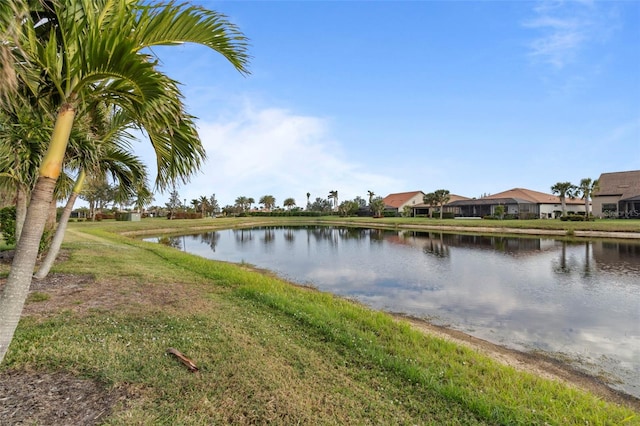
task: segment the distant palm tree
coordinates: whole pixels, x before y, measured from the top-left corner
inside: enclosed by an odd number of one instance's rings
[[[562,216],[565,216],[566,206],[566,197],[574,198],[577,187],[569,182],[559,182],[551,187],[552,194],[557,194],[561,202]]]
[[[202,216],[204,218],[206,215],[206,211],[208,210],[209,206],[209,199],[206,197],[208,196],[202,196],[198,199],[200,207]]]
[[[382,197],[376,197],[374,198],[373,198],[370,204],[370,209],[372,210],[374,217],[382,217],[384,212],[385,206],[385,204]]]
[[[373,191],[369,190],[367,191],[369,199],[369,204],[371,204],[372,200],[375,195],[375,193]]]
[[[592,178],[585,178],[581,180],[579,185],[576,190],[576,195],[578,195],[584,200],[585,204],[585,219],[588,219],[590,216],[590,212],[589,201],[592,194],[598,190],[599,186],[599,182],[597,179],[592,181]]]
[[[283,205],[285,207],[289,209],[289,210],[296,205],[295,200],[294,198],[288,198],[284,200]]]
[[[259,203],[260,204],[264,205],[265,210],[270,211],[274,206],[276,201],[274,196],[270,195],[265,195],[260,198]]]
[[[243,212],[247,210],[249,203],[249,198],[245,196],[241,196],[235,199],[235,206],[236,206]]]

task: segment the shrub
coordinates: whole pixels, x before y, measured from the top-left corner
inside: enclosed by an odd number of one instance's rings
[[[16,245],[15,235],[16,221],[15,223],[16,213],[16,206],[11,206],[0,209],[0,232],[2,232],[6,245]]]

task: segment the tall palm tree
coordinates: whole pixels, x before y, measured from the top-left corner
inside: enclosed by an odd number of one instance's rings
[[[585,219],[588,219],[590,216],[590,205],[589,201],[593,193],[597,191],[599,187],[599,183],[598,179],[594,180],[590,178],[582,178],[580,183],[577,187],[576,191],[576,195],[581,197],[584,201],[585,205]]]
[[[552,194],[557,194],[561,202],[562,217],[566,215],[566,197],[572,198],[576,197],[575,196],[575,192],[577,188],[576,186],[569,182],[558,182],[551,187]]]
[[[69,138],[76,116],[91,110],[97,103],[108,102],[128,112],[149,137],[156,153],[158,175],[155,184],[162,189],[179,179],[186,182],[191,174],[199,168],[205,156],[192,116],[185,112],[178,84],[156,68],[157,61],[149,49],[158,45],[173,45],[186,42],[202,44],[220,53],[241,73],[247,73],[248,60],[246,39],[238,29],[218,13],[186,4],[164,3],[150,3],[143,0],[68,0],[45,3],[51,13],[44,22],[30,14],[29,0],[15,0],[10,4],[14,10],[7,12],[6,2],[0,3],[0,37],[2,74],[12,75],[38,98],[56,99],[58,106],[52,136],[41,164],[12,266],[0,300],[0,362],[3,360],[19,320],[29,288],[41,237],[56,183],[60,174]],[[2,84],[0,99],[9,100],[16,86]],[[43,27],[50,28],[45,38],[38,35]]]
[[[367,191],[369,199],[369,204],[371,204],[372,200],[375,195],[375,193],[373,191],[369,190]]]
[[[149,193],[147,182],[147,172],[146,167],[139,158],[131,154],[117,145],[111,145],[103,148],[99,164],[91,168],[82,168],[80,172],[60,218],[59,223],[48,251],[38,270],[34,275],[34,279],[42,279],[47,276],[59,252],[73,207],[83,187],[87,172],[96,177],[104,179],[109,172],[113,180],[117,182],[117,198],[128,199],[140,192]]]
[[[121,110],[112,112],[103,105],[98,105],[95,109],[85,115],[76,123],[82,134],[71,138],[73,142],[67,149],[65,160],[65,169],[78,169],[78,176],[69,195],[47,254],[35,275],[34,279],[42,279],[47,276],[59,252],[73,207],[84,186],[87,175],[93,180],[106,182],[106,175],[110,173],[114,182],[118,184],[115,188],[114,200],[129,200],[138,192],[149,193],[146,167],[139,158],[129,153],[131,148],[129,141],[134,138],[128,131],[132,124],[129,115]]]

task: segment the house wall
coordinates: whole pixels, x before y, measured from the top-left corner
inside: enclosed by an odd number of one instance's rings
[[[559,217],[560,213],[555,213],[562,211],[562,206],[559,202],[558,204],[540,204],[540,218],[552,218]],[[572,213],[585,212],[585,208],[584,203],[580,204],[568,204],[568,202],[565,206],[565,213]]]
[[[398,211],[402,213],[404,206],[412,206],[412,207],[417,204],[421,204],[424,202],[423,198],[424,194],[418,193],[412,197],[403,204],[399,206]]]
[[[598,196],[593,198],[592,203],[592,214],[597,217],[601,218],[605,216],[607,209],[603,209],[603,206],[607,204],[616,204],[616,218],[617,216],[617,207],[620,197],[616,195],[611,195],[609,196]]]

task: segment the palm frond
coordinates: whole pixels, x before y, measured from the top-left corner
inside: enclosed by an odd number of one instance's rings
[[[183,43],[197,43],[208,47],[223,55],[241,74],[249,74],[248,65],[250,58],[247,52],[248,46],[248,39],[233,23],[229,22],[225,15],[196,6],[170,2],[163,4],[153,4],[140,7],[133,35],[136,39],[140,49],[161,45],[169,45]]]

